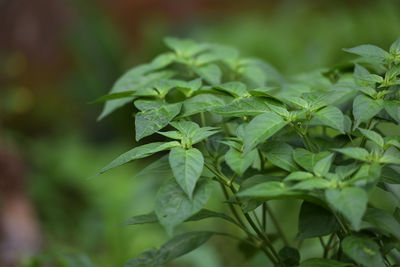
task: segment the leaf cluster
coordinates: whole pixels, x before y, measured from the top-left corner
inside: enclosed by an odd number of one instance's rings
[[[400,182],[400,138],[399,134],[400,112],[400,39],[394,42],[388,51],[372,45],[363,45],[343,50],[356,55],[353,72],[322,70],[297,77],[284,77],[272,67],[261,60],[241,57],[236,49],[216,44],[200,43],[184,39],[168,38],[164,41],[171,51],[161,54],[151,62],[131,69],[117,81],[109,94],[97,100],[105,103],[100,119],[127,103],[134,103],[136,142],[153,135],[160,135],[166,140],[162,142],[147,142],[121,155],[101,170],[99,174],[126,163],[167,150],[169,154],[156,160],[141,172],[150,174],[159,166],[165,166],[170,178],[163,183],[156,196],[154,212],[133,217],[126,224],[160,223],[173,238],[159,249],[149,249],[127,262],[126,266],[155,266],[163,264],[196,248],[218,232],[191,232],[175,235],[176,229],[181,223],[215,217],[237,226],[242,233],[240,237],[222,233],[226,237],[239,239],[264,253],[274,266],[352,266],[356,264],[369,267],[394,266],[400,263],[400,210],[398,206],[399,197],[392,187]],[[298,233],[295,240],[288,240],[276,219],[271,220],[278,238],[273,238],[267,231],[266,215],[276,218],[268,204],[273,199],[299,199],[303,201],[299,212]],[[221,184],[229,211],[217,212],[204,209],[209,198],[214,196],[213,184]],[[324,254],[319,258],[302,260],[301,249],[302,239],[319,238]],[[391,210],[384,210],[373,205],[372,192],[378,190],[395,198],[397,202]],[[256,211],[261,211],[263,220],[259,219]],[[283,241],[283,247],[276,240]]]

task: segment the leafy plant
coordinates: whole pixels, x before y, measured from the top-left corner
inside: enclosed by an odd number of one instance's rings
[[[157,194],[153,213],[132,217],[126,224],[160,223],[172,238],[159,249],[149,249],[127,262],[125,266],[155,266],[163,264],[195,249],[214,235],[220,235],[241,240],[266,255],[268,264],[275,266],[365,266],[369,267],[396,266],[400,263],[400,219],[399,198],[392,184],[400,184],[400,136],[396,134],[400,120],[400,39],[394,42],[388,51],[372,45],[363,45],[344,50],[359,56],[355,61],[354,69],[340,66],[295,77],[285,78],[269,65],[258,59],[241,57],[236,49],[224,46],[167,37],[165,43],[172,51],[160,55],[151,62],[131,69],[116,82],[110,93],[97,101],[106,101],[100,119],[127,103],[134,102],[136,141],[156,134],[165,141],[151,142],[152,138],[146,138],[145,143],[130,150],[117,158],[99,172],[99,174],[132,161],[168,150],[168,156],[160,157],[141,172],[150,173],[159,166],[171,166],[158,171],[170,172],[170,178],[163,183]],[[295,240],[289,240],[269,206],[269,201],[274,199],[303,200],[299,211],[298,232]],[[177,226],[187,221],[198,221],[207,218],[218,218],[236,226],[243,232],[240,236],[212,231],[176,233]],[[229,212],[221,213],[203,208],[213,195],[214,184],[220,184]],[[302,240],[315,237],[321,241],[322,253],[319,258],[302,259]],[[394,196],[392,211],[384,210],[373,204],[375,191]],[[266,233],[270,227],[277,229],[277,233]],[[266,220],[267,214],[272,218],[271,224]]]

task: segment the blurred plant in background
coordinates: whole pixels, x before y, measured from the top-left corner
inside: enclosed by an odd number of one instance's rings
[[[133,119],[128,116],[130,108],[126,107],[98,124],[92,122],[101,109],[101,105],[88,105],[90,101],[107,92],[114,80],[130,66],[147,61],[164,49],[161,41],[164,36],[188,37],[205,42],[215,42],[236,46],[244,55],[263,58],[283,73],[293,74],[342,63],[351,58],[339,49],[354,46],[360,43],[372,43],[385,48],[400,35],[400,3],[396,1],[254,1],[215,1],[207,0],[185,1],[140,0],[134,1],[56,0],[0,0],[0,113],[0,156],[0,166],[10,166],[12,162],[25,172],[17,172],[18,194],[30,203],[42,242],[33,252],[42,251],[33,258],[27,256],[20,259],[28,265],[58,264],[62,266],[90,266],[120,266],[128,259],[155,243],[162,244],[166,237],[158,226],[146,226],[140,229],[117,226],[135,213],[152,209],[152,195],[140,193],[156,187],[162,179],[131,179],[147,162],[132,165],[93,180],[86,179],[109,159],[123,151],[126,145],[134,146]],[[245,264],[245,255],[231,256],[236,244],[226,244],[217,239],[199,251],[189,254],[176,264],[185,266],[257,266],[257,258]],[[1,173],[0,204],[7,203],[8,177]],[[282,221],[297,220],[285,214],[279,214]],[[4,233],[0,233],[1,250],[6,240]],[[292,208],[283,202],[276,205],[281,208]],[[210,222],[210,227],[218,227],[218,222]],[[199,259],[209,258],[210,262],[203,262]],[[314,248],[310,243],[310,255]]]

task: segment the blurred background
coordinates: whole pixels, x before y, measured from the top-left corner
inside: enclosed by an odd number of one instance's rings
[[[332,66],[351,59],[340,49],[366,43],[375,44],[386,49],[400,34],[400,1],[352,0],[335,1],[291,0],[260,1],[208,0],[0,0],[0,266],[119,266],[143,250],[163,243],[168,238],[160,226],[154,225],[124,227],[118,226],[131,216],[152,211],[154,195],[162,177],[133,177],[148,161],[133,163],[93,179],[86,179],[112,159],[135,145],[132,111],[129,105],[97,123],[96,119],[102,108],[102,104],[88,104],[93,100],[107,93],[115,80],[127,69],[137,64],[146,62],[165,49],[162,40],[165,36],[185,37],[205,42],[214,42],[235,46],[245,55],[259,57],[269,62],[284,74],[291,75],[314,69]],[[169,266],[262,266],[263,255],[257,255],[246,262],[251,250],[245,256],[237,252],[237,241],[215,238],[199,249],[170,264]],[[274,206],[283,225],[294,236],[296,232],[291,222],[297,221],[298,211],[284,203]],[[211,220],[201,224],[186,224],[188,228],[208,229],[227,228],[223,223]],[[216,201],[209,204],[212,209],[221,210],[226,207]],[[316,251],[310,242],[310,256]]]

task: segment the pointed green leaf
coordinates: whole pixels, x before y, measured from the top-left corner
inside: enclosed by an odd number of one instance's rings
[[[332,149],[347,156],[348,157],[356,159],[363,161],[368,161],[369,156],[369,152],[363,148],[355,147],[345,147],[347,148]]]
[[[183,39],[171,37],[168,37],[164,39],[164,43],[170,48],[175,51],[178,56],[186,57],[190,57],[208,49],[208,45],[204,44],[200,44],[192,40],[188,39]]]
[[[389,51],[390,53],[396,55],[400,55],[400,39],[399,37],[396,41],[391,44]]]
[[[356,121],[355,126],[357,126],[362,122],[366,122],[370,119],[372,118],[382,110],[383,106],[383,104],[382,99],[378,99],[376,100],[368,97],[364,95],[359,95],[354,99],[353,106],[353,115]]]
[[[150,71],[154,70],[154,67],[149,64],[141,65],[130,70],[121,77],[114,85],[110,92],[111,93],[120,93],[130,91],[135,91],[141,88],[151,87],[157,81],[171,77],[175,75],[175,73],[171,71],[165,71],[155,72],[147,74]],[[107,101],[105,104],[102,112],[98,118],[100,120],[118,108],[133,100],[135,97],[128,97]]]
[[[202,172],[204,163],[204,159],[202,154],[199,150],[195,148],[185,149],[180,147],[176,147],[171,150],[169,155],[169,159],[170,165],[173,171],[174,176],[177,182],[190,199],[192,199],[192,195],[197,182]]]
[[[396,100],[392,100],[394,101],[386,101],[384,102],[384,106],[386,111],[396,122],[400,123],[400,101]]]
[[[369,87],[375,87],[376,83],[381,83],[383,82],[383,78],[381,76],[374,74],[369,73],[369,71],[363,67],[357,64],[355,64],[354,75],[354,77],[358,84],[362,86]]]
[[[331,212],[320,206],[303,200],[300,211],[299,218],[298,229],[298,233],[295,239],[303,239],[324,236],[329,234],[334,233],[340,229],[335,217]]]
[[[255,149],[246,154],[244,154],[240,152],[233,148],[229,148],[231,149],[225,154],[225,160],[228,166],[236,173],[240,176],[242,176],[245,171],[252,165],[256,158],[257,158],[258,154],[257,150]]]
[[[96,174],[93,176],[96,176],[107,171],[111,169],[122,165],[137,159],[147,157],[153,154],[161,151],[168,150],[172,148],[180,146],[180,142],[173,141],[171,142],[159,142],[151,143],[136,147],[121,155],[114,160]]]
[[[154,211],[152,212],[147,214],[134,216],[122,224],[123,225],[133,225],[144,224],[157,223],[158,221],[157,217]]]
[[[314,176],[312,173],[300,171],[294,171],[296,172],[292,172],[283,180],[286,181],[298,181],[307,180],[315,177]]]
[[[288,124],[288,121],[283,120],[281,117],[272,112],[267,111],[263,114],[259,115],[252,119],[245,129],[244,150],[244,154],[250,151],[259,144],[263,142],[272,136],[281,129]]]
[[[230,94],[236,98],[242,97],[249,96],[249,94],[247,90],[246,85],[240,82],[229,82],[216,86],[215,87],[215,88],[221,91],[223,91]]]
[[[173,118],[179,114],[181,108],[181,104],[177,103],[178,104],[174,104],[164,105],[156,109],[147,110],[137,113],[135,117],[136,139],[137,141],[158,131],[168,125],[168,124]]]
[[[393,168],[389,166],[385,166],[382,168],[381,179],[382,181],[386,183],[393,184],[400,184],[400,171]]]
[[[330,155],[320,160],[314,165],[313,170],[316,175],[322,177],[326,175],[328,173],[331,166],[333,160],[334,154],[330,154]]]
[[[330,187],[331,186],[331,182],[328,180],[320,178],[312,178],[314,179],[310,179],[302,181],[301,181],[293,186],[292,185],[291,189],[296,190],[301,190],[310,191],[318,189],[325,189]]]
[[[265,102],[258,98],[250,97],[248,98],[241,98],[237,99],[226,105],[214,108],[210,111],[213,113],[224,116],[233,116],[237,117],[250,116],[255,116],[263,113],[269,110],[268,106]]]
[[[273,199],[285,197],[294,195],[298,195],[298,193],[296,192],[291,191],[290,188],[286,187],[283,183],[275,181],[270,181],[272,182],[266,182],[258,184],[240,191],[235,196],[240,197],[254,199]]]
[[[174,228],[201,210],[208,200],[211,194],[212,186],[211,181],[203,180],[199,181],[193,194],[192,200],[190,200],[186,194],[177,183],[175,179],[169,179],[162,185],[157,194],[155,205],[155,212],[160,223],[166,230],[170,234],[172,234]]]
[[[351,236],[347,236],[342,242],[343,251],[352,259],[356,262],[366,267],[380,267],[385,266],[382,257],[380,253],[379,246],[371,239],[367,237]]]
[[[393,147],[390,147],[379,160],[379,162],[389,164],[396,164],[400,165],[400,152],[397,148]]]
[[[341,191],[337,189],[330,189],[325,192],[325,196],[328,203],[337,210],[344,215],[345,218],[350,222],[354,229],[358,230],[360,225],[362,216],[363,216],[366,209],[368,200],[368,196],[366,192],[362,189],[357,187],[346,187]]]
[[[344,117],[342,111],[336,107],[332,106],[328,106],[324,108],[314,113],[313,112],[314,116],[313,118],[310,122],[311,125],[322,125],[331,127],[338,130],[343,133],[344,133]]]
[[[400,223],[389,213],[383,210],[374,208],[368,208],[366,213],[365,214],[363,219],[370,224],[376,228],[381,230],[386,234],[391,235],[395,237],[399,240],[400,240]]]
[[[203,209],[191,216],[186,220],[186,222],[203,220],[203,219],[212,218],[219,218],[234,224],[238,225],[236,221],[231,217],[223,213],[215,212],[207,209]],[[132,217],[124,223],[121,225],[134,225],[143,224],[154,223],[158,223],[158,220],[157,216],[154,211],[152,212],[147,214],[134,216]]]
[[[344,51],[358,55],[376,62],[382,63],[386,61],[389,57],[389,53],[382,49],[376,46],[368,44],[364,45],[361,45],[353,48],[343,49]]]
[[[316,163],[322,159],[325,158],[330,155],[330,153],[326,151],[315,154],[307,150],[302,148],[297,148],[299,149],[295,149],[293,153],[293,157],[294,161],[307,171],[312,172]]]
[[[211,84],[211,85],[220,84],[222,73],[220,69],[217,65],[213,64],[203,66],[194,68],[194,70],[196,73],[198,75],[204,80]]]
[[[266,157],[272,164],[290,172],[298,170],[298,168],[292,157],[293,151],[292,147],[289,145],[285,143],[276,143],[278,144],[273,144],[269,146],[265,153],[264,153]]]
[[[183,102],[183,112],[181,116],[182,117],[186,117],[191,115],[196,114],[213,109],[219,107],[224,106],[225,102],[219,97],[215,95],[211,94],[200,94],[188,99]]]
[[[375,131],[364,129],[359,128],[360,132],[367,138],[375,143],[381,148],[383,148],[384,144],[384,140],[381,135],[375,132]]]

